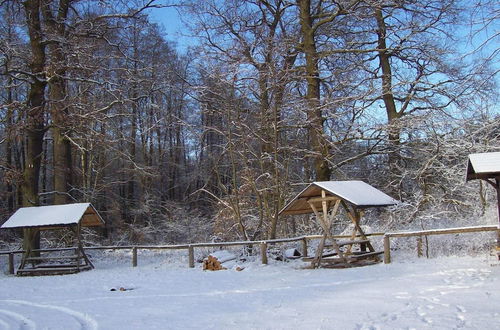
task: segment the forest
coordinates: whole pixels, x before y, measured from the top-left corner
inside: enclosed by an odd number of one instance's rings
[[[465,167],[469,153],[500,151],[499,66],[500,4],[495,0],[175,0],[0,0],[0,224],[20,207],[90,201],[106,221],[106,229],[98,236],[113,242],[162,243],[269,239],[318,232],[318,225],[308,217],[281,217],[278,213],[285,203],[312,181],[363,180],[402,202],[397,207],[366,214],[369,224],[378,230],[437,228],[448,225],[481,224],[488,215],[496,222],[496,198],[494,190],[479,181],[465,184]],[[162,24],[152,19],[152,13],[163,7],[175,8],[183,24],[182,33],[193,41],[187,46],[169,39]],[[22,233],[0,232],[0,244],[17,241]]]

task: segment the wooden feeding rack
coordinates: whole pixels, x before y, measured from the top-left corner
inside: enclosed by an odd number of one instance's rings
[[[311,261],[311,268],[324,267],[347,267],[368,264],[380,261],[378,256],[384,251],[376,251],[360,226],[363,208],[393,206],[399,202],[363,181],[324,181],[322,182],[313,182],[289,202],[279,213],[285,215],[293,215],[314,213],[320,224],[323,231],[323,235],[320,241],[314,257],[303,258],[304,261]],[[333,221],[342,205],[354,226],[349,240],[339,241],[333,238],[331,231]]]
[[[45,275],[54,275],[75,273],[94,268],[91,262],[84,252],[81,240],[81,227],[103,226],[104,222],[102,218],[90,203],[76,203],[72,204],[19,208],[0,228],[3,229],[11,229],[16,228],[23,229],[26,238],[30,243],[24,252],[18,269],[16,275],[22,276]],[[32,250],[33,243],[39,232],[44,231],[61,229],[68,228],[73,231],[76,245],[74,248],[65,249],[61,255],[61,249],[56,249]]]
[[[466,173],[466,182],[471,180],[480,179],[488,183],[496,190],[497,196],[497,202],[499,225],[500,229],[500,152],[491,152],[487,153],[478,153],[469,155]],[[500,261],[500,233],[497,237],[496,247],[495,249]]]

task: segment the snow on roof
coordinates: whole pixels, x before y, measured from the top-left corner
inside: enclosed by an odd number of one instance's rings
[[[313,182],[300,193],[281,210],[279,214],[304,214],[313,212],[308,202],[312,198],[321,197],[321,191],[325,190],[327,196],[336,196],[360,208],[375,207],[395,205],[399,202],[381,191],[362,181],[352,180],[350,181],[331,181]]]
[[[500,176],[500,152],[490,152],[488,153],[480,153],[470,154],[468,160],[466,180],[481,179],[496,177]]]
[[[104,225],[104,221],[90,203],[77,203],[73,204],[69,204],[48,206],[30,207],[21,208],[16,211],[0,228],[42,227],[62,226],[75,225],[79,223],[83,226],[99,226]]]

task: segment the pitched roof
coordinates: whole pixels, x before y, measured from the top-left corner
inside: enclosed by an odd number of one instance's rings
[[[470,154],[468,160],[466,177],[466,181],[477,179],[484,179],[491,178],[500,177],[500,152],[489,152],[487,153],[480,153]]]
[[[311,198],[321,197],[321,191],[324,190],[328,196],[335,196],[340,198],[345,201],[350,203],[359,208],[377,207],[394,205],[399,202],[381,191],[362,181],[353,180],[351,181],[331,181],[313,182],[289,202],[280,212],[280,214],[304,214],[313,212],[308,202]]]
[[[47,227],[53,227],[74,225],[79,224],[82,226],[100,226],[104,225],[104,221],[98,213],[90,203],[77,203],[73,204],[69,204],[48,206],[28,207],[18,209],[0,228]]]

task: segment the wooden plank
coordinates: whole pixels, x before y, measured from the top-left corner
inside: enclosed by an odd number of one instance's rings
[[[73,267],[59,268],[55,269],[55,268],[33,269],[26,269],[18,270],[16,274],[16,275],[21,276],[33,276],[54,275],[58,275],[71,274],[78,273],[78,272],[92,269],[92,267],[88,266],[86,267],[79,267],[81,268]]]
[[[438,229],[417,231],[405,232],[399,232],[387,233],[383,236],[396,237],[406,237],[428,235],[434,235],[451,234],[470,233],[474,232],[491,231],[500,231],[500,228],[497,226],[476,226],[472,227],[450,228],[442,229]]]
[[[314,203],[329,201],[335,201],[340,200],[340,198],[336,196],[326,196],[326,194],[327,193],[323,194],[324,190],[323,189],[322,193],[322,197],[317,197],[307,198],[307,202]],[[324,198],[323,196],[324,195]]]
[[[35,265],[31,268],[25,268],[25,270],[34,269],[52,269],[68,267],[77,267],[81,266],[77,263],[44,263],[42,264]]]
[[[46,272],[55,271],[53,272],[72,270],[78,270],[78,268],[74,267],[62,267],[58,268],[48,267],[43,267],[39,268],[25,269],[19,270],[18,269],[17,274],[22,273],[31,273],[42,272]]]
[[[307,235],[303,237],[309,240],[315,239],[319,239],[323,236],[321,235]],[[350,239],[351,235],[333,235],[331,236],[337,239]],[[386,234],[381,232],[377,232],[375,233],[365,234],[366,237],[377,236],[383,236]],[[359,234],[355,236],[358,237],[362,237]]]
[[[74,255],[70,256],[66,256],[50,257],[30,257],[26,258],[26,261],[36,261],[53,260],[63,260],[72,259],[76,260],[80,258],[84,258],[82,256]]]
[[[351,259],[357,260],[366,258],[380,255],[384,253],[384,251],[372,251],[374,252],[370,252],[359,254],[354,254],[349,256],[348,258]]]
[[[370,241],[366,239],[364,240],[355,240],[343,241],[339,241],[337,242],[338,246],[352,245],[357,244],[363,244],[368,242]]]
[[[326,257],[322,259],[322,263],[335,264],[347,264],[347,261],[345,257],[344,258],[334,257]]]

